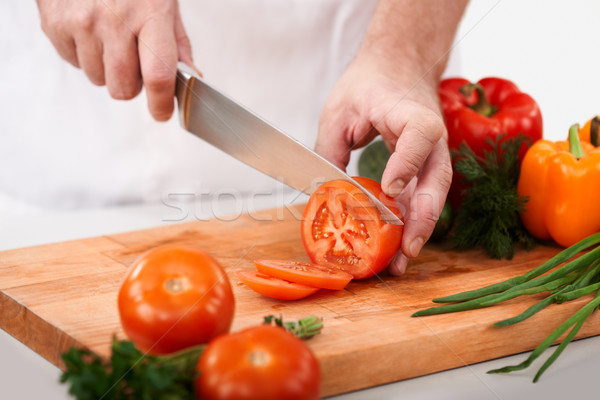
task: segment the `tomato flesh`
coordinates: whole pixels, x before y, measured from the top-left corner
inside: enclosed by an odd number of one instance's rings
[[[319,207],[316,215],[311,227],[311,234],[315,240],[328,240],[329,246],[324,255],[325,260],[334,265],[353,265],[358,263],[361,259],[356,253],[354,249],[357,242],[361,242],[368,243],[370,237],[364,222],[357,221],[344,209],[337,215],[332,216],[331,211],[324,201]]]
[[[358,279],[370,277],[382,271],[389,263],[400,248],[402,236],[403,226],[388,224],[382,220],[379,212],[366,195],[353,185],[345,181],[332,181],[324,184],[311,195],[304,211],[301,230],[304,247],[312,262],[346,271]],[[368,178],[358,177],[357,181],[381,200],[401,217],[398,206],[393,199],[384,194],[379,183]]]
[[[242,270],[236,273],[237,277],[251,289],[264,296],[281,300],[296,300],[304,298],[313,294],[320,289],[309,286],[280,279],[269,275],[254,271]]]
[[[264,260],[255,260],[256,267],[259,272],[270,276],[296,283],[318,288],[336,290],[341,290],[352,280],[353,276],[346,272],[339,269],[310,263],[294,261]]]
[[[118,294],[118,305],[121,324],[126,334],[139,350],[153,354],[168,354],[195,345],[206,343],[214,337],[229,331],[234,312],[234,299],[232,290],[227,276],[217,261],[207,253],[192,247],[176,245],[166,245],[154,249],[146,253],[136,260],[128,272]]]
[[[199,377],[195,380],[196,395],[198,399],[215,400],[311,400],[320,398],[321,382],[320,366],[317,359],[305,343],[282,328],[269,325],[262,325],[227,335],[223,335],[211,341],[200,357],[197,366]]]

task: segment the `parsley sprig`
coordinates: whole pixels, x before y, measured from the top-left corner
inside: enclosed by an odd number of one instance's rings
[[[457,215],[457,222],[454,235],[454,244],[459,248],[483,246],[492,258],[513,258],[515,244],[521,244],[528,249],[533,246],[534,241],[521,222],[519,212],[524,209],[527,198],[518,194],[516,189],[520,171],[519,152],[522,145],[530,142],[530,137],[520,135],[514,138],[505,139],[501,135],[495,140],[488,138],[487,142],[492,150],[486,150],[483,157],[476,155],[470,147],[464,142],[460,145],[458,151],[452,151],[456,171],[462,175],[467,187],[463,192],[464,198]]]
[[[61,383],[66,383],[70,385],[69,393],[79,400],[101,400],[149,399],[168,400],[172,399],[193,399],[193,382],[196,375],[196,362],[205,346],[194,347],[168,357],[159,357],[143,354],[129,341],[120,341],[113,337],[112,348],[112,354],[108,365],[101,357],[87,350],[72,348],[62,356],[66,366],[66,370],[60,378]]]

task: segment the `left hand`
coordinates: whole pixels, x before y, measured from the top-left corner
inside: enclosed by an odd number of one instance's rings
[[[351,151],[367,144],[379,133],[392,153],[382,177],[382,187],[385,193],[396,198],[400,205],[405,221],[401,250],[390,265],[388,272],[397,275],[404,273],[409,258],[416,257],[431,234],[443,207],[452,180],[452,170],[447,141],[447,133],[443,120],[437,93],[437,80],[412,74],[409,70],[386,66],[372,58],[358,56],[338,82],[326,103],[320,120],[316,151],[343,169],[348,165]]]

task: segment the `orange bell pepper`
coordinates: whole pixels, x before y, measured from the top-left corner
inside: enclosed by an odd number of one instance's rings
[[[592,144],[596,147],[600,146],[600,136],[599,132],[600,124],[600,116],[596,116],[590,120],[580,129],[578,134],[580,141],[584,142],[588,142]]]
[[[578,135],[579,125],[575,124],[569,129],[569,142],[552,142],[545,140],[539,140],[528,150],[523,161],[517,189],[518,193],[529,198],[520,216],[526,229],[535,237],[544,240],[552,240],[561,245],[567,247],[600,230],[600,208],[598,204],[600,193],[600,149],[587,142],[580,142]]]

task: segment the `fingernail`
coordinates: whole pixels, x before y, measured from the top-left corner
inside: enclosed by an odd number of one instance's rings
[[[424,239],[422,237],[418,237],[414,239],[413,240],[409,247],[412,257],[416,257],[419,253],[424,243]]]
[[[401,193],[405,186],[405,185],[404,181],[400,179],[397,179],[391,183],[388,187],[388,192],[387,194],[393,197],[397,196]]]

